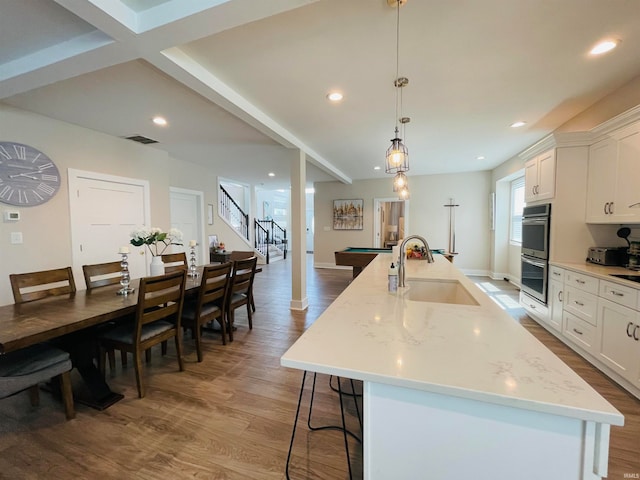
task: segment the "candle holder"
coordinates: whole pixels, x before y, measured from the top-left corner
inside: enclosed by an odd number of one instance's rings
[[[129,287],[130,283],[130,276],[128,268],[128,253],[121,253],[121,275],[120,284],[122,288],[116,292],[119,295],[127,295],[134,292],[134,289]]]
[[[186,276],[193,278],[197,277],[198,275],[196,264],[196,255],[195,251],[196,245],[191,245],[190,248],[190,255],[189,253],[190,258],[189,263],[190,261],[189,270]]]

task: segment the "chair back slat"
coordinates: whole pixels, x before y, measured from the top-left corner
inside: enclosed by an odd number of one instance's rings
[[[223,264],[206,266],[203,270],[198,303],[198,315],[203,306],[215,302],[218,306],[222,307],[227,295],[230,284],[230,280],[232,268],[232,263],[228,262]]]
[[[179,270],[186,270],[188,266],[185,252],[175,253],[165,254],[161,255],[162,260],[165,265],[165,273],[168,273]]]
[[[257,257],[254,256],[248,259],[238,260],[234,261],[232,275],[231,294],[240,293],[247,293],[251,290],[257,262]]]
[[[118,284],[120,283],[122,268],[120,261],[82,266],[87,290],[91,291],[92,289],[110,285]]]
[[[138,303],[136,313],[136,337],[139,341],[143,325],[162,319],[167,319],[174,322],[177,329],[180,329],[180,319],[183,306],[186,280],[186,270],[178,270],[180,271],[171,272],[164,275],[151,277],[145,277],[140,280]]]
[[[71,267],[50,270],[10,275],[10,281],[15,303],[19,304],[37,300],[52,296],[71,294],[76,293],[76,287]]]

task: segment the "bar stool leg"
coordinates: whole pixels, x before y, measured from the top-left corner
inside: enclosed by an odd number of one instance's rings
[[[286,479],[290,480],[289,471],[290,460],[295,436],[296,427],[299,415],[302,397],[303,395],[307,371],[304,371],[302,380],[298,402],[292,432],[289,449],[287,457],[285,472],[286,474]]]
[[[338,376],[338,385],[340,404],[342,424],[342,428],[343,432],[345,448],[348,466],[349,474],[349,479],[352,480],[352,471],[351,467],[349,450],[347,432],[345,420],[343,404],[342,391],[340,382],[340,378]]]
[[[347,435],[351,435],[356,441],[361,442],[361,439],[346,428],[346,425],[344,413],[343,394],[340,383],[340,378],[336,377],[338,381],[338,395],[339,393],[342,426],[335,426],[331,425],[315,427],[311,425],[311,421],[317,373],[314,373],[307,425],[311,431],[322,430],[341,430],[344,436],[345,448],[349,473],[349,478],[353,479]],[[299,416],[302,398],[305,386],[306,376],[308,372],[304,371],[300,390],[296,412],[285,469],[286,479],[290,480],[289,469],[296,428]],[[362,423],[358,406],[356,400],[356,409],[362,432]],[[351,379],[352,394],[344,392],[345,395],[352,395],[356,398],[353,381]]]

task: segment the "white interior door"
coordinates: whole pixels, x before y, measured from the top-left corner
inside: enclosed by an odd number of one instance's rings
[[[117,253],[120,246],[129,246],[131,251],[129,258],[129,270],[132,278],[140,278],[147,274],[145,249],[130,246],[130,232],[139,227],[149,224],[149,186],[147,181],[110,176],[89,172],[85,172],[69,169],[70,216],[71,220],[74,277],[79,289],[84,286],[82,265],[118,261],[122,257]]]
[[[204,264],[209,263],[208,254],[208,242],[204,241],[204,219],[203,196],[202,192],[170,187],[170,214],[171,228],[176,228],[183,233],[183,246],[171,246],[171,252],[176,252],[185,251],[189,256],[189,240],[195,240],[199,243],[198,254],[198,264]]]

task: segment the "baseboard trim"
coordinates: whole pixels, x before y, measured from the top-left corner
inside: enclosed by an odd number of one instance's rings
[[[308,302],[308,297],[305,297],[301,300],[293,300],[293,298],[290,302],[290,309],[292,310],[299,311],[303,311],[307,309],[309,305]]]

